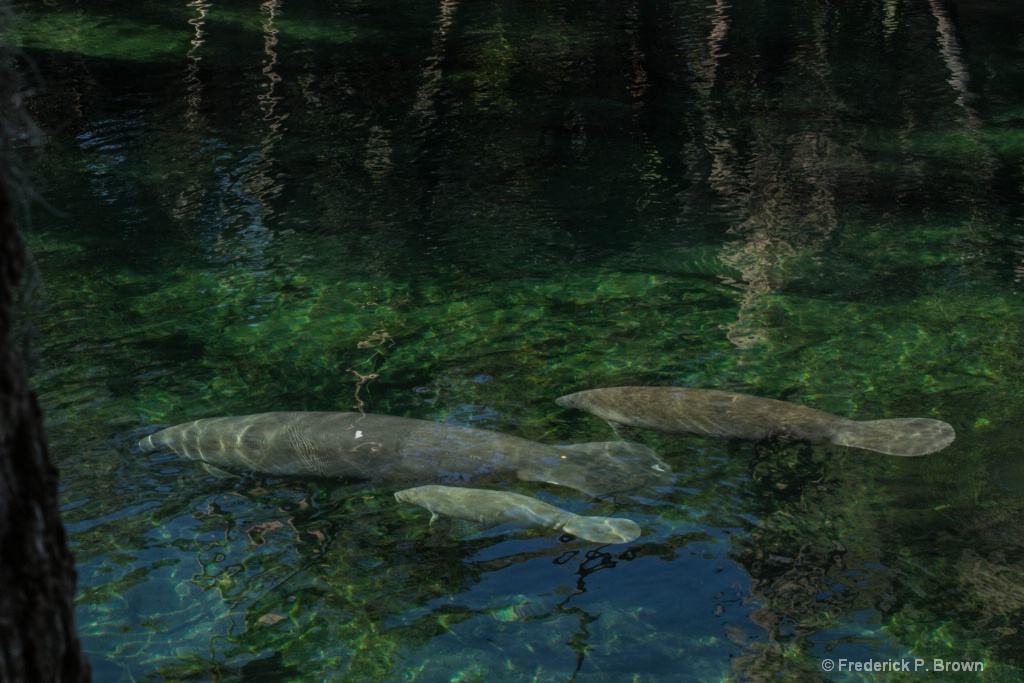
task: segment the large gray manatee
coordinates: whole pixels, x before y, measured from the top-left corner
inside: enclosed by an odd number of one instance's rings
[[[513,477],[522,480],[548,482],[577,489],[593,496],[623,493],[672,481],[671,468],[653,450],[636,443],[608,442],[552,446],[497,432],[417,419],[350,412],[275,412],[242,416],[208,418],[163,429],[139,441],[139,447],[148,452],[167,447],[182,456],[228,470],[266,474],[375,481],[386,485],[461,484]]]
[[[937,451],[949,445],[956,438],[953,428],[945,422],[924,418],[903,418],[866,421],[853,421],[811,408],[778,400],[714,390],[667,387],[633,387],[627,386],[583,391],[555,399],[558,405],[580,409],[607,420],[614,429],[620,425],[670,433],[691,433],[710,436],[756,440],[777,439],[806,441],[810,443],[830,443],[901,456],[918,456]]]

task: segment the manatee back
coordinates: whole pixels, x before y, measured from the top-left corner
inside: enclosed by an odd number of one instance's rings
[[[491,431],[402,417],[348,412],[274,412],[242,416],[203,419],[162,430],[141,441],[139,445],[146,451],[166,447],[185,457],[206,462],[226,470],[290,476],[370,480],[403,485],[430,482],[453,483],[493,479],[504,476],[516,468],[519,458],[550,447]]]
[[[416,425],[402,444],[389,472],[389,479],[395,483],[432,481],[444,484],[457,484],[516,479],[515,473],[521,462],[550,451],[553,447],[499,432],[444,423],[415,420]]]
[[[815,409],[778,400],[715,390],[668,387],[614,387],[584,391],[561,397],[555,402],[564,407],[575,407],[614,423],[666,433],[690,433],[706,436],[755,440],[782,438],[822,443],[830,441],[837,427],[844,419]]]
[[[276,475],[363,479],[378,478],[386,467],[389,459],[415,425],[404,423],[402,419],[348,412],[274,412],[242,416],[207,418],[161,430],[139,442],[144,451],[166,447],[184,457],[205,462],[228,470]]]
[[[573,514],[538,499],[513,492],[438,485],[425,485],[396,492],[395,497],[398,501],[414,504],[429,510],[432,514],[481,523],[490,524],[521,522],[531,525],[559,528]]]

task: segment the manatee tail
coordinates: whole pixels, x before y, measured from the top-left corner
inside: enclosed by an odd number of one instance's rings
[[[955,438],[954,429],[945,422],[924,418],[901,418],[860,422],[848,421],[838,428],[831,442],[841,445],[854,447],[899,456],[919,456],[938,451],[952,443]]]
[[[641,529],[638,524],[628,519],[592,516],[575,516],[562,526],[562,530],[585,540],[604,544],[623,543],[630,542],[641,536]]]
[[[162,429],[144,438],[137,442],[137,447],[146,452],[150,452],[171,449],[171,444],[174,443],[177,436],[175,428],[170,428],[166,429]]]

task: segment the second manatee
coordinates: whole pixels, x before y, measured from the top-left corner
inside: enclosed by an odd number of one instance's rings
[[[777,400],[716,390],[669,387],[623,386],[582,391],[556,399],[559,406],[580,409],[607,420],[614,429],[622,425],[669,433],[690,433],[708,436],[756,440],[777,439],[836,444],[900,456],[918,456],[938,451],[949,445],[956,438],[953,428],[945,422],[926,418],[902,418],[865,421],[854,421],[804,406]]]
[[[629,519],[578,515],[531,497],[510,492],[435,485],[427,485],[395,492],[397,501],[415,504],[432,512],[431,523],[439,515],[487,524],[517,522],[564,531],[587,541],[604,544],[623,543],[633,541],[642,533],[639,525]]]

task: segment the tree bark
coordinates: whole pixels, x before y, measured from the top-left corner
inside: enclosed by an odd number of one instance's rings
[[[28,385],[26,367],[15,341],[13,318],[13,295],[26,261],[25,249],[15,227],[8,158],[9,126],[18,114],[9,110],[10,105],[17,102],[9,68],[9,55],[0,47],[0,79],[6,82],[0,84],[0,682],[7,683],[59,681],[69,683],[91,680],[89,665],[83,654],[74,627],[73,602],[76,576],[58,506],[57,470],[49,459],[40,406]]]

